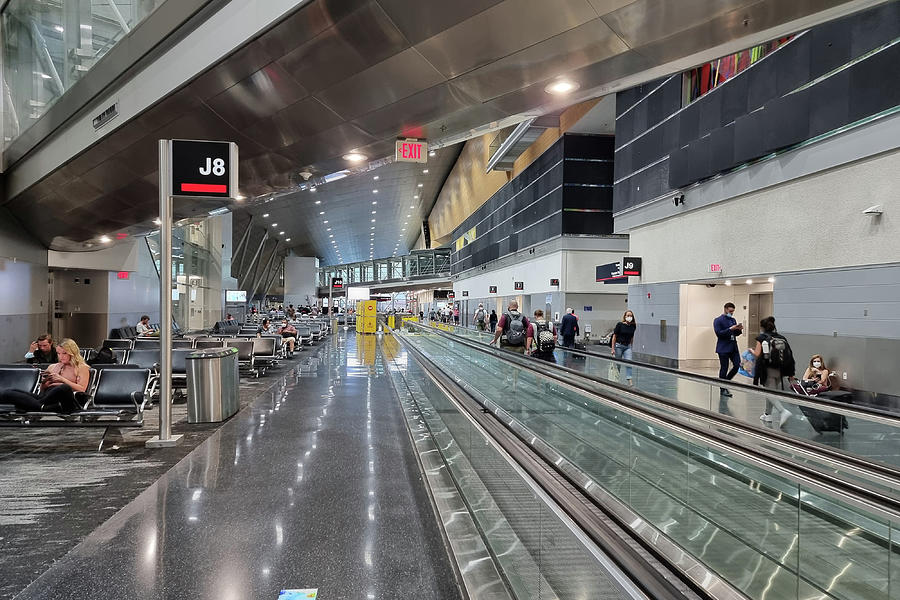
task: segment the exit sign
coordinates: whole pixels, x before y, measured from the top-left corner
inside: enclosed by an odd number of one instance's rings
[[[117,272],[117,279],[122,280],[128,280],[130,275],[131,274],[127,271],[121,271]]]
[[[709,272],[712,273],[721,273],[722,269],[722,265],[720,264],[710,264],[709,267]]]
[[[395,147],[395,162],[404,162],[427,163],[428,149],[427,142],[423,141],[405,139],[407,140],[397,140]]]

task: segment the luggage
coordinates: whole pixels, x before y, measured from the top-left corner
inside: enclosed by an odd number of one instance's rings
[[[799,407],[801,411],[806,417],[809,423],[817,433],[834,432],[842,433],[844,429],[848,428],[848,424],[846,418],[842,415],[801,405]],[[852,403],[852,393],[845,390],[834,390],[820,393],[814,398],[850,404]]]

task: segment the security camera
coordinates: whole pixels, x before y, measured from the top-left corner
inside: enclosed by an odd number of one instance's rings
[[[306,181],[310,179],[311,178],[313,174],[312,173],[307,171],[303,171],[298,174]]]
[[[684,195],[679,193],[680,194],[676,194],[673,198],[673,203],[676,207],[684,204]]]
[[[866,215],[879,216],[883,214],[883,205],[874,205],[861,212]]]

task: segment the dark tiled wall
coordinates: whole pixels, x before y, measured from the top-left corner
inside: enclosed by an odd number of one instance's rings
[[[801,92],[790,92],[900,36],[900,3],[890,3],[812,29],[681,111],[682,76],[678,75],[619,93],[617,99],[615,174],[614,208],[617,212],[774,151],[792,145],[900,104],[900,45],[895,46]]]
[[[614,137],[604,136],[565,134],[520,174],[497,192],[458,227],[451,236],[454,250],[451,256],[451,272],[456,273],[475,267],[562,234],[608,235],[612,233],[612,194]],[[455,239],[473,227],[477,228],[477,238],[459,251],[455,251]]]

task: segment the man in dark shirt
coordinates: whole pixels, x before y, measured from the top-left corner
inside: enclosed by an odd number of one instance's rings
[[[743,332],[743,325],[738,323],[734,317],[735,305],[729,302],[724,305],[724,313],[714,320],[713,326],[717,339],[716,352],[719,356],[720,364],[719,378],[725,380],[732,380],[740,368],[740,353],[736,339]],[[725,388],[721,388],[721,396],[731,396],[730,392]],[[729,362],[732,362],[732,370],[728,370]]]
[[[566,308],[566,315],[562,318],[560,326],[560,333],[563,337],[562,346],[567,347],[573,347],[575,338],[579,331],[578,320],[576,315],[574,315],[572,308]]]
[[[508,311],[500,316],[494,337],[489,344],[493,345],[500,341],[500,347],[519,353],[525,353],[525,348],[526,334],[529,323],[528,319],[518,311],[518,302],[514,300],[508,303]],[[521,338],[509,340],[511,329],[514,337]],[[519,322],[514,325],[512,323],[514,320]]]
[[[49,364],[58,363],[59,361],[52,338],[49,334],[43,334],[38,337],[36,341],[32,342],[28,351],[25,356],[27,362],[33,364]]]

